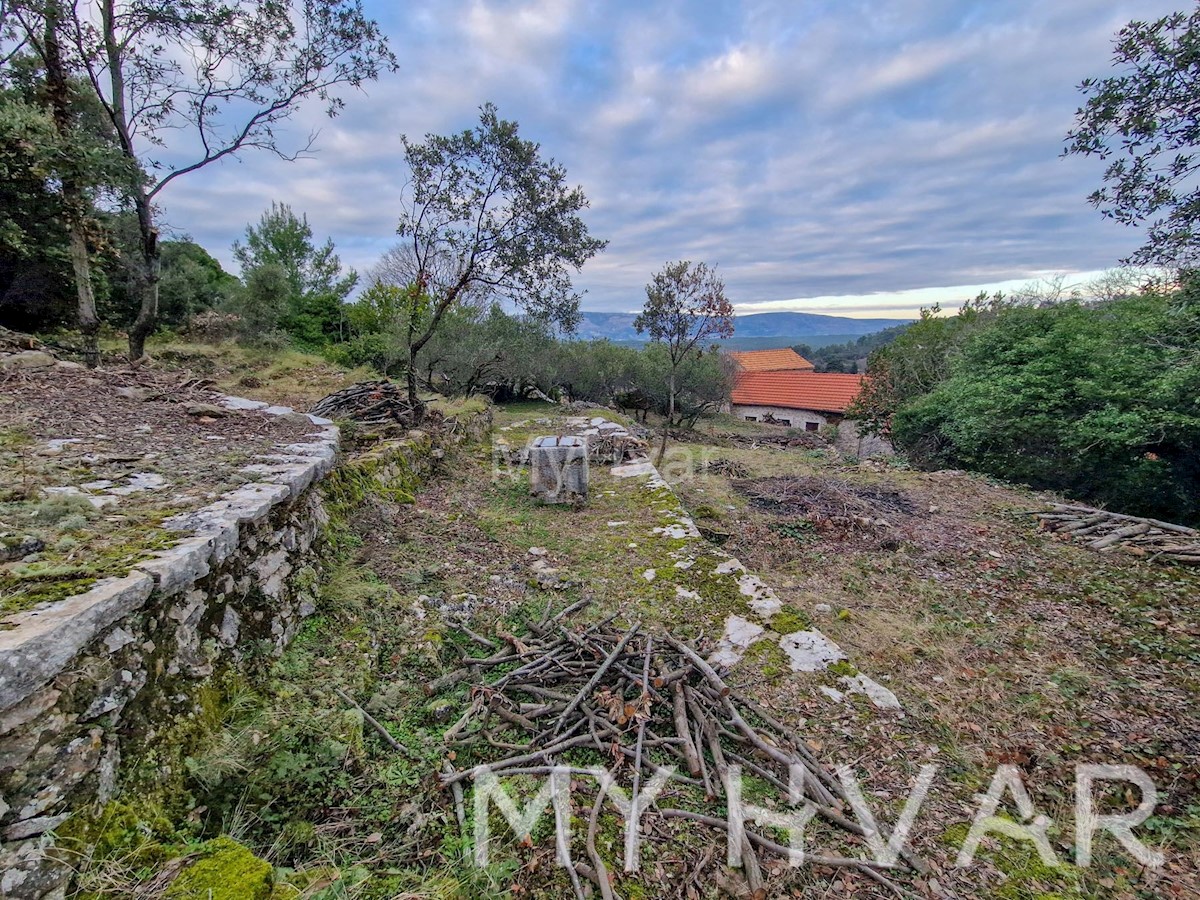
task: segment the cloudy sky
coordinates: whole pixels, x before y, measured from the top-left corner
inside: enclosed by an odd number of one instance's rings
[[[191,235],[233,269],[230,245],[273,199],[307,214],[319,238],[333,237],[344,261],[362,271],[392,244],[405,177],[399,137],[458,131],[477,122],[477,106],[488,100],[563,165],[592,201],[586,217],[593,234],[611,242],[577,279],[587,309],[616,311],[640,308],[649,276],[669,260],[687,258],[716,264],[741,312],[786,309],[864,316],[903,316],[936,299],[949,306],[984,287],[1065,273],[1073,282],[1114,264],[1139,244],[1139,233],[1104,220],[1084,199],[1099,184],[1100,162],[1059,156],[1086,77],[1109,74],[1112,35],[1125,22],[1188,7],[1184,0],[783,0],[779,2],[685,2],[681,0],[435,0],[404,3],[364,0],[390,37],[401,69],[347,96],[343,116],[326,121],[315,103],[295,118],[294,139],[320,128],[315,156],[288,165],[254,152],[176,181],[160,197],[169,225]]]

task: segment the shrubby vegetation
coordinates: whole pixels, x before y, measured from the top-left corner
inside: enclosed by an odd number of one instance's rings
[[[876,431],[889,430],[894,443],[921,466],[967,468],[1110,505],[1122,511],[1190,522],[1200,521],[1200,301],[1200,278],[1188,274],[1177,284],[1154,284],[1121,298],[1089,302],[1073,299],[1037,304],[996,296],[978,298],[957,317],[943,317],[930,310],[896,341],[872,355],[872,381],[857,411]]]
[[[675,410],[671,412],[671,358],[662,344],[636,348],[601,340],[587,341],[566,340],[538,317],[507,314],[498,303],[487,307],[465,306],[448,312],[434,337],[417,354],[415,370],[421,389],[450,396],[485,394],[503,402],[536,391],[558,399],[620,405],[636,413],[647,411],[670,418],[674,427],[691,427],[700,416],[715,411],[728,396],[731,375],[721,354],[705,349],[691,354],[676,368]],[[408,366],[403,290],[375,283],[345,308],[352,337],[326,350],[331,360],[346,366],[366,365],[390,377],[402,377]]]

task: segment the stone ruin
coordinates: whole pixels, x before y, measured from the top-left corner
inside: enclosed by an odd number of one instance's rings
[[[577,503],[586,501],[589,487],[588,446],[585,438],[573,436],[547,436],[535,439],[529,449],[530,479],[531,493],[544,503]]]

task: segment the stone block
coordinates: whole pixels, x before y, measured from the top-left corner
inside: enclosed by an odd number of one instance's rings
[[[536,439],[528,450],[531,470],[531,492],[541,501],[547,503],[569,503],[587,500],[589,480],[587,443],[582,438],[549,436]]]
[[[36,610],[14,616],[10,621],[18,627],[0,633],[0,711],[8,710],[50,681],[76,654],[101,633],[144,603],[153,589],[154,581],[147,573],[135,572],[123,578],[102,580],[86,593],[74,596],[43,610]]]
[[[188,588],[210,573],[209,562],[213,555],[214,537],[202,535],[185,540],[167,550],[159,552],[152,558],[137,565],[138,569],[150,575],[156,581],[158,590],[163,597],[169,597]]]

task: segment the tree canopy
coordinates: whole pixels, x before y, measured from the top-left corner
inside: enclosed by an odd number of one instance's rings
[[[417,144],[404,137],[405,159],[411,174],[397,231],[406,248],[402,256],[419,288],[408,316],[409,386],[410,400],[416,407],[416,356],[433,337],[449,311],[465,301],[505,299],[532,317],[572,332],[578,321],[579,295],[572,290],[571,275],[607,243],[592,237],[579,213],[589,204],[581,188],[567,186],[565,168],[541,155],[540,145],[519,137],[517,123],[501,119],[494,104],[483,105],[478,126],[451,136],[427,135],[425,141]]]
[[[288,204],[272,203],[271,208],[263,213],[258,224],[247,226],[244,242],[234,243],[233,253],[241,268],[242,276],[247,282],[255,271],[267,267],[279,268],[286,280],[287,290],[280,305],[281,315],[276,327],[286,332],[302,345],[319,346],[332,338],[345,336],[345,301],[359,279],[353,270],[344,273],[331,238],[317,245],[306,215],[296,215]]]
[[[1200,164],[1200,7],[1189,14],[1180,11],[1153,21],[1133,21],[1120,30],[1114,42],[1113,62],[1118,74],[1084,81],[1079,88],[1088,99],[1076,114],[1076,125],[1067,136],[1066,153],[1097,157],[1108,162],[1103,178],[1104,184],[1088,198],[1106,216],[1127,225],[1146,227],[1146,242],[1125,261],[1143,265],[1194,266],[1200,253],[1200,185],[1196,177]]]
[[[1091,305],[1072,300],[1040,306],[998,303],[968,311],[967,317],[925,317],[873,360],[872,390],[889,402],[876,412],[889,409],[892,441],[921,466],[966,468],[1116,506],[1122,511],[1192,522],[1200,518],[1200,346],[1200,287],[1192,280],[1176,290],[1146,290],[1129,297]]]
[[[145,338],[157,324],[161,259],[155,199],[173,180],[248,149],[261,149],[291,160],[311,147],[312,139],[297,148],[285,146],[275,129],[310,98],[324,103],[328,115],[335,115],[344,104],[334,91],[340,85],[358,86],[395,62],[377,23],[365,16],[358,0],[285,0],[281,2],[181,0],[166,4],[152,0],[9,0],[0,34],[8,47],[28,48],[39,55],[48,72],[60,69],[79,80],[102,110],[127,165],[126,198],[137,214],[140,252],[127,258],[133,268],[131,283],[140,310],[129,331],[131,357],[142,356]]]
[[[667,371],[668,404],[667,413],[668,422],[674,418],[679,385],[678,378],[680,367],[687,359],[702,352],[704,342],[731,336],[734,330],[733,308],[726,296],[724,284],[714,269],[702,262],[678,261],[667,264],[660,272],[654,274],[646,288],[647,300],[634,325],[639,334],[646,333],[652,343],[661,344],[665,349],[669,364]],[[668,428],[664,427],[657,460],[661,462],[666,448]]]

